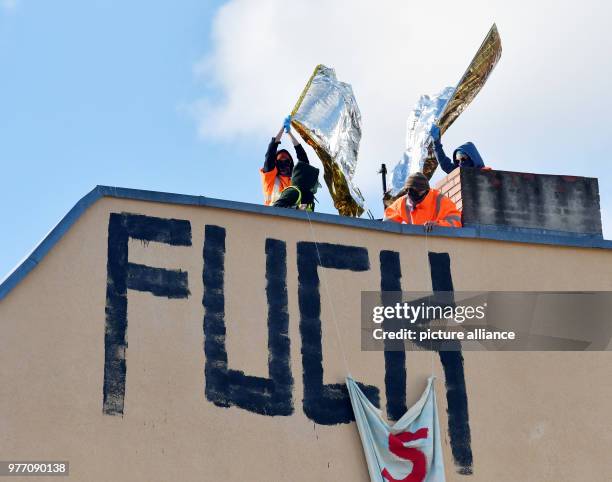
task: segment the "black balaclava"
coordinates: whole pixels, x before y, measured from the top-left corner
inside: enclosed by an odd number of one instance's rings
[[[417,205],[425,198],[428,193],[430,189],[429,182],[426,176],[422,172],[418,172],[409,176],[405,184],[405,187],[407,190],[409,202],[413,207]]]
[[[294,164],[293,159],[290,153],[286,149],[282,149],[277,152],[276,159],[276,165],[278,170],[278,174],[282,176],[291,177],[293,170]],[[289,159],[285,160],[279,160],[278,158],[281,153],[286,153]]]

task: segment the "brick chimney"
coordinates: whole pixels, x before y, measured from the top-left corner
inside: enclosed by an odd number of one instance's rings
[[[456,169],[433,186],[452,199],[462,211],[463,226],[492,226],[554,232],[556,234],[602,236],[598,179],[573,176],[549,175],[468,168]]]

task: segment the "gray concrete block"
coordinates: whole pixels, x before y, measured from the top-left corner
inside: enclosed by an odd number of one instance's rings
[[[598,180],[594,178],[524,173],[494,170],[461,169],[460,175],[464,225],[489,225],[544,229],[572,233],[602,235]]]

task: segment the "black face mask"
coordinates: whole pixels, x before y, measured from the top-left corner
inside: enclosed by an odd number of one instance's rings
[[[428,192],[428,190],[423,191],[419,191],[411,187],[408,191],[408,196],[410,200],[413,205],[416,205],[424,199]]]
[[[455,164],[460,167],[471,167],[475,166],[471,158],[464,153],[460,153],[455,160]]]
[[[285,160],[277,160],[277,162],[276,162],[279,175],[289,177],[291,177],[292,173],[293,164],[291,160],[287,159],[283,159]]]

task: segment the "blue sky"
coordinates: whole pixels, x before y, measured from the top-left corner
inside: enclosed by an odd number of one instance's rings
[[[406,116],[419,96],[455,84],[493,21],[497,21],[504,47],[503,58],[480,95],[442,140],[449,150],[469,139],[476,143],[488,163],[499,169],[599,177],[606,232],[611,224],[607,212],[612,212],[609,129],[612,36],[606,24],[611,11],[604,1],[564,2],[438,2],[435,11],[422,2],[382,0],[374,9],[369,1],[253,0],[157,2],[0,0],[0,166],[0,211],[3,229],[0,244],[0,278],[16,265],[83,195],[99,184],[203,195],[261,203],[261,190],[257,171],[268,141],[291,108],[316,63],[334,66],[340,79],[351,83],[362,111],[364,130],[357,180],[374,212],[379,215],[380,179],[374,174],[381,161],[391,168],[403,152]],[[333,212],[327,193],[323,193],[319,210]]]
[[[0,95],[0,162],[3,174],[0,181],[0,210],[3,223],[0,257],[0,277],[10,270],[80,198],[97,184],[102,184],[198,194],[215,189],[214,195],[232,197],[221,186],[229,187],[233,176],[219,167],[212,173],[204,161],[213,158],[220,162],[232,158],[226,146],[199,140],[193,120],[178,107],[202,94],[203,88],[193,74],[193,64],[209,45],[209,32],[215,4],[198,1],[167,2],[71,1],[46,2],[22,0],[11,11],[0,10],[0,69],[2,76]]]

